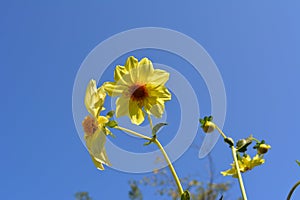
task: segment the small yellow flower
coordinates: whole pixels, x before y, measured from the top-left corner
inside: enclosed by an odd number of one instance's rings
[[[142,123],[144,119],[145,112],[159,118],[162,116],[165,107],[164,103],[171,99],[171,95],[167,88],[164,85],[169,78],[169,73],[163,70],[154,69],[152,63],[148,58],[144,58],[138,62],[138,60],[132,56],[127,59],[125,66],[116,66],[114,73],[114,82],[108,82],[104,84],[105,89],[110,96],[120,96],[116,101],[116,117],[127,116],[131,119],[131,122],[138,125]]]
[[[105,91],[103,87],[97,89],[95,80],[91,80],[87,86],[85,100],[84,100],[86,108],[91,115],[86,116],[82,124],[85,133],[84,138],[86,142],[86,145],[94,163],[96,167],[100,170],[105,170],[102,164],[111,165],[108,159],[105,148],[106,136],[109,131],[104,125],[109,121],[105,116],[99,116],[100,112],[104,109],[103,106],[106,95]]]
[[[260,144],[258,148],[257,149],[258,154],[264,154],[268,152],[268,150],[272,147],[270,145],[264,144]]]
[[[251,170],[255,167],[260,165],[264,163],[265,161],[261,156],[257,154],[257,155],[252,158],[248,155],[244,156],[240,159],[238,160],[238,164],[241,172],[243,173],[247,171]],[[234,161],[231,165],[233,167],[230,169],[222,172],[220,173],[224,176],[231,176],[235,178],[237,178],[237,171]]]

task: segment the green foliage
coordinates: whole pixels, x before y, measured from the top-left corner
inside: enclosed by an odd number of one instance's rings
[[[151,143],[155,142],[157,135],[156,135],[160,128],[161,128],[166,125],[168,124],[166,123],[159,123],[155,125],[152,130],[152,135],[153,135],[151,140],[147,141],[149,142],[144,143],[144,146],[150,145]]]
[[[298,160],[296,160],[296,162],[300,167],[300,161]]]
[[[92,198],[90,197],[88,192],[77,192],[75,195],[76,200],[92,200]]]
[[[256,145],[252,148],[254,149],[258,149],[261,144],[265,144],[265,140],[261,140],[263,141],[257,141]]]
[[[202,119],[201,117],[199,120],[199,121],[202,126],[208,121],[212,121],[213,119],[213,117],[211,116],[206,116]]]
[[[168,124],[166,123],[159,123],[155,125],[152,130],[152,134],[153,136],[156,135],[156,134],[159,130],[160,128]]]
[[[247,138],[239,140],[236,145],[236,148],[238,152],[242,152],[242,153],[247,151],[247,147],[252,143],[253,139],[252,135]]]
[[[108,118],[114,117],[112,116],[116,113],[114,112],[116,111],[113,110],[109,111],[106,115],[107,119]]]
[[[110,121],[106,123],[106,127],[107,126],[111,128],[115,128],[113,127],[118,126],[118,123],[114,120],[110,120]]]
[[[230,147],[234,146],[234,142],[232,138],[228,137],[227,137],[223,140],[230,145],[228,146]]]

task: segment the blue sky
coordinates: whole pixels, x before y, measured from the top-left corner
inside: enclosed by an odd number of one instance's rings
[[[94,199],[128,199],[128,179],[141,179],[145,174],[139,175],[121,172],[111,169],[100,172],[95,169],[85,148],[77,134],[72,115],[72,90],[77,71],[85,58],[92,49],[102,41],[115,34],[129,29],[148,26],[169,28],[183,33],[191,37],[204,47],[216,63],[223,78],[227,96],[227,113],[224,130],[227,134],[236,139],[246,137],[252,133],[258,138],[262,138],[272,145],[272,150],[267,154],[265,165],[243,175],[249,199],[284,199],[292,186],[299,178],[300,168],[295,164],[295,160],[300,158],[298,148],[299,134],[297,129],[300,97],[298,90],[300,70],[300,36],[299,14],[300,5],[299,1],[253,1],[249,2],[233,1],[192,1],[183,3],[171,1],[134,1],[130,3],[123,1],[54,1],[13,1],[1,2],[0,11],[0,41],[1,91],[2,127],[0,151],[1,160],[0,183],[0,194],[2,199],[71,199],[76,191],[88,191]],[[206,160],[197,160],[198,150],[191,148],[174,164],[180,176],[198,173],[207,178]],[[220,140],[212,153],[215,165],[216,173],[229,167],[232,159],[228,147]],[[138,58],[153,56],[154,61],[165,62],[178,68],[176,62],[162,52],[153,53],[145,50],[140,52],[133,52]],[[203,82],[199,81],[199,87],[204,89],[197,96],[201,101],[202,115],[209,114],[209,98]],[[235,182],[228,198],[235,199],[239,196],[238,184]],[[146,199],[153,199],[153,190],[145,188],[144,192],[149,195]],[[217,176],[218,181],[235,181],[228,177]],[[113,79],[109,69],[104,79]],[[168,138],[165,134],[162,138],[162,143],[168,143]],[[201,145],[200,136],[195,139],[195,144]],[[170,124],[170,132],[177,127]],[[130,146],[126,140],[122,146]],[[185,64],[179,59],[177,64]],[[125,62],[122,56],[118,61]],[[176,118],[169,118],[175,123]],[[171,102],[167,107],[172,108]],[[197,80],[191,78],[192,83]],[[300,194],[296,192],[295,197]]]

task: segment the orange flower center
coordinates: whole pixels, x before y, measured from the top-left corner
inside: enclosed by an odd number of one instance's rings
[[[140,85],[136,84],[138,85],[134,85],[129,88],[130,94],[131,94],[130,96],[131,100],[136,101],[141,101],[145,99],[147,96],[148,98],[148,93],[146,89],[146,86],[144,85]]]

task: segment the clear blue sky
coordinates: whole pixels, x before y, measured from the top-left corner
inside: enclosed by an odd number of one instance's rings
[[[174,1],[104,1],[32,1],[12,1],[0,2],[0,24],[1,108],[1,123],[2,127],[0,144],[0,195],[2,199],[71,199],[76,191],[88,191],[95,200],[104,199],[128,199],[128,179],[140,179],[146,174],[138,175],[125,173],[110,169],[100,172],[95,169],[85,148],[77,134],[72,117],[72,91],[76,73],[87,54],[100,42],[117,33],[133,28],[151,26],[170,28],[181,32],[193,38],[207,50],[217,65],[223,78],[227,95],[227,114],[224,131],[236,139],[246,137],[252,132],[257,138],[263,138],[272,145],[272,150],[268,153],[264,166],[255,169],[244,176],[249,199],[284,199],[292,185],[300,178],[300,169],[295,163],[295,159],[300,159],[298,147],[300,138],[298,128],[299,121],[300,101],[299,89],[300,61],[299,55],[300,49],[300,2],[295,0],[277,1],[193,1],[178,3]],[[207,177],[206,160],[197,160],[198,150],[192,149],[175,163],[179,175],[184,176],[188,174],[200,173],[203,177]],[[220,140],[212,153],[215,165],[216,173],[229,167],[231,160],[229,149]],[[239,193],[236,181],[228,199],[236,199]],[[233,181],[230,177],[218,177],[218,181]],[[153,199],[152,190],[146,189],[145,194],[150,194],[146,199]],[[140,57],[152,55],[145,51],[138,54]],[[200,136],[194,143],[200,145]],[[300,194],[296,192],[295,198],[299,198]],[[208,93],[203,91],[204,97]]]

